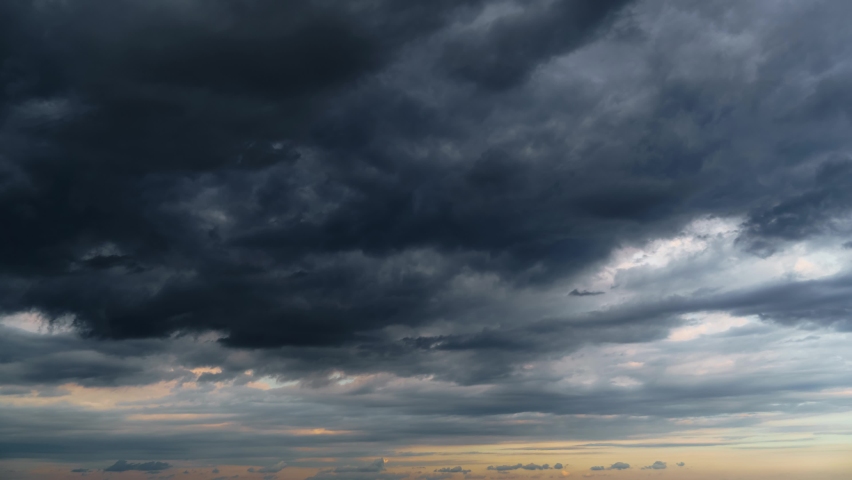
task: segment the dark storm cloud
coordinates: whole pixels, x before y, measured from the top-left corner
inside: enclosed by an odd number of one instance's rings
[[[287,122],[315,111],[305,106],[328,89],[379,67],[391,47],[439,25],[448,10],[438,5],[408,9],[386,6],[384,14],[371,11],[332,12],[308,6],[273,2],[217,2],[176,7],[128,1],[105,5],[89,2],[39,7],[23,5],[15,12],[24,24],[53,29],[51,37],[11,43],[4,79],[20,88],[8,90],[4,142],[12,147],[3,160],[10,173],[3,195],[16,205],[0,212],[10,231],[0,249],[6,275],[54,279],[42,288],[7,285],[3,293],[52,313],[73,312],[94,334],[121,337],[157,336],[172,330],[169,323],[204,318],[205,328],[217,323],[216,310],[229,317],[261,298],[247,292],[263,284],[276,290],[302,284],[302,295],[327,284],[318,270],[305,279],[294,274],[282,284],[269,277],[277,260],[260,265],[212,261],[221,235],[215,226],[190,225],[167,204],[205,182],[218,189],[237,171],[291,162],[298,158],[287,137],[296,134]],[[261,325],[283,318],[304,319],[298,338],[271,338],[271,343],[334,343],[341,339],[334,334],[318,337],[322,317],[338,317],[343,312],[294,309],[261,301],[254,315]],[[210,281],[173,284],[175,271],[202,266]],[[386,316],[394,307],[389,305],[372,312],[368,303],[349,312],[367,317]],[[335,289],[344,291],[357,280],[345,272],[324,271],[343,280]],[[228,290],[230,299],[219,305],[208,304],[216,289]],[[258,325],[235,342],[251,343],[265,328]],[[153,280],[163,292],[150,298],[139,289]],[[193,175],[216,171],[219,179],[193,180]],[[126,253],[98,252],[103,241]],[[95,289],[113,287],[94,300]],[[284,188],[262,175],[271,189]],[[40,85],[48,78],[59,85]],[[55,115],[62,120],[42,124]],[[25,73],[13,68],[20,61]],[[29,170],[19,162],[31,162]]]
[[[452,42],[446,47],[441,60],[441,66],[452,75],[471,82],[487,90],[502,90],[517,86],[526,80],[531,71],[540,63],[580,45],[590,37],[605,20],[631,0],[581,0],[572,1],[540,2],[527,7],[524,11],[498,19],[488,26],[485,32],[474,32]]]
[[[745,218],[739,245],[765,256],[789,243],[827,234],[844,243],[842,219],[852,205],[845,82],[830,69],[844,53],[846,6],[829,2],[754,33],[757,55],[716,54],[714,39],[655,36],[640,23],[665,8],[654,2],[554,1],[504,8],[487,2],[276,2],[77,1],[73,2],[5,2],[0,8],[0,116],[0,307],[4,313],[37,310],[53,318],[71,318],[83,338],[0,335],[0,381],[13,386],[49,384],[126,385],[184,378],[149,357],[170,354],[192,367],[221,365],[222,373],[206,373],[198,382],[248,382],[247,370],[320,388],[333,383],[331,373],[391,372],[403,376],[425,375],[463,385],[494,383],[493,398],[434,402],[405,397],[410,409],[439,414],[497,415],[525,411],[614,414],[631,407],[619,396],[568,399],[529,383],[537,398],[516,395],[509,380],[521,363],[560,356],[595,343],[635,343],[663,339],[686,313],[713,311],[756,316],[786,325],[806,324],[848,330],[852,282],[845,276],[744,288],[733,292],[649,297],[587,313],[545,311],[530,295],[563,285],[575,304],[597,301],[603,291],[573,288],[575,277],[601,263],[615,249],[677,234],[696,217],[715,215]],[[712,402],[724,393],[755,391],[735,382],[705,397],[676,387],[640,391],[638,409],[662,414],[669,408],[691,413],[730,411],[754,405]],[[190,347],[170,336],[221,331],[223,346],[254,350],[241,361],[209,346]],[[696,2],[665,5],[727,32],[738,31],[718,9]],[[819,75],[814,92],[790,79]],[[743,12],[743,23],[775,12]],[[695,401],[670,406],[663,394]]]
[[[852,161],[848,157],[831,159],[820,165],[813,176],[812,183],[806,190],[767,208],[753,212],[745,223],[746,232],[743,238],[751,242],[750,247],[769,254],[773,245],[771,240],[798,240],[836,228],[831,221],[852,208]]]
[[[104,469],[105,472],[119,472],[134,471],[153,472],[157,472],[171,468],[170,464],[165,462],[153,461],[138,463],[134,463],[123,460],[119,460],[112,465]]]
[[[20,41],[8,44],[10,59],[4,78],[18,86],[7,90],[3,142],[10,147],[2,162],[8,172],[1,217],[9,232],[0,246],[5,278],[0,293],[6,311],[36,308],[52,316],[71,314],[82,332],[100,338],[161,337],[177,331],[227,331],[226,344],[238,347],[333,346],[362,340],[364,334],[392,325],[418,326],[441,317],[460,316],[485,299],[451,297],[453,280],[466,271],[498,273],[510,286],[551,281],[606,255],[617,240],[607,234],[608,223],[657,217],[683,194],[663,179],[608,188],[576,189],[575,170],[566,170],[554,159],[528,164],[517,159],[519,146],[482,146],[460,165],[409,158],[382,145],[456,140],[468,133],[452,129],[446,113],[369,78],[394,58],[393,49],[439,29],[460,7],[382,7],[368,14],[357,7],[332,12],[308,5],[270,2],[158,5],[128,1],[103,6],[97,2],[22,6],[14,12],[29,29],[51,28],[47,38],[22,31]],[[497,37],[516,22],[549,38],[528,47],[542,54],[525,57],[543,59],[569,48],[555,24],[535,25],[541,19],[576,17],[579,23],[600,21],[616,6],[557,1],[550,9],[494,26]],[[590,236],[575,227],[584,217],[598,231]],[[582,182],[590,186],[605,180],[593,174]]]
[[[35,334],[0,325],[0,383],[8,385],[59,384],[70,382],[88,386],[124,385],[143,384],[179,378],[181,373],[170,374],[150,363],[148,357],[166,352],[169,347],[159,342],[150,340],[139,340],[114,344],[82,339],[68,332],[58,332],[54,334]],[[190,373],[184,370],[183,375]]]

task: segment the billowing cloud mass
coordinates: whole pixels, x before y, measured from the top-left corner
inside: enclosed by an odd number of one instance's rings
[[[753,451],[776,477],[805,468],[784,452],[800,449],[840,478],[852,436],[849,339],[852,332],[852,39],[850,2],[599,0],[328,1],[324,0],[9,0],[0,8],[0,478],[80,474],[178,469],[193,479],[216,466],[224,476],[274,474],[279,478],[393,480],[428,475],[535,476],[567,459],[577,471],[633,468],[701,449],[707,464],[737,466],[721,459],[729,452]]]
[[[679,467],[681,467],[685,466],[685,463],[684,462],[679,462],[675,464]]]
[[[668,468],[666,462],[660,461],[655,461],[653,464],[648,466],[642,467],[643,471],[645,469],[652,469],[657,470],[664,469]]]

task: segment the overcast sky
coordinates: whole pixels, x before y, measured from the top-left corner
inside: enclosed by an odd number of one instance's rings
[[[848,479],[852,468],[852,2],[844,0],[423,0],[1,0],[0,22],[0,479],[98,479],[458,480],[607,477],[617,479]]]

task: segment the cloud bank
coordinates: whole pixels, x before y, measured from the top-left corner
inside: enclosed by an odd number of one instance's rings
[[[626,470],[621,448],[765,448],[779,434],[797,448],[807,443],[790,425],[814,425],[807,433],[842,442],[848,426],[824,420],[848,411],[848,343],[852,325],[852,142],[849,138],[852,6],[846,2],[676,2],[661,0],[349,2],[342,6],[322,1],[80,0],[72,2],[11,1],[0,4],[0,407],[0,461],[64,462],[112,471],[164,471],[188,459],[208,466],[225,459],[259,474],[312,468],[316,478],[397,478],[401,473],[372,458],[474,445],[559,443],[591,456],[570,463],[583,470]],[[416,464],[435,474],[536,473],[552,467],[518,455],[477,460],[446,455]],[[161,459],[134,463],[116,458]]]

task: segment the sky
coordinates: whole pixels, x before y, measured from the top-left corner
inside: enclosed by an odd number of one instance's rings
[[[0,474],[3,480],[511,480],[597,478],[616,480],[848,479],[852,471],[852,6],[846,0],[348,0],[4,0],[0,5]]]

